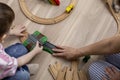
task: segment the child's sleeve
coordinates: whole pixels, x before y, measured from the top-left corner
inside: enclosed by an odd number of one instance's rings
[[[1,74],[0,75],[0,79],[2,79],[9,76],[13,76],[16,72],[18,66],[17,61],[17,59],[9,56],[8,55],[0,54],[0,70]]]
[[[5,51],[0,49],[0,79],[2,79],[6,77],[15,75],[16,71],[18,66],[17,59],[13,57],[11,57],[4,52]]]

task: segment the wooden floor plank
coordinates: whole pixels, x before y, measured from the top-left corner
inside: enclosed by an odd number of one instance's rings
[[[14,23],[15,24],[22,24],[26,25],[27,29],[29,33],[33,33],[34,31],[38,30],[48,37],[49,41],[55,44],[59,45],[63,45],[67,46],[76,47],[76,48],[80,47],[93,43],[102,39],[105,38],[112,36],[116,33],[117,29],[115,20],[113,18],[110,13],[107,9],[105,5],[102,1],[103,0],[78,0],[78,3],[76,7],[73,12],[68,18],[61,22],[53,25],[47,25],[37,24],[33,22],[32,22],[24,16],[20,9],[19,5],[18,0],[0,0],[0,2],[3,2],[10,5],[15,12],[16,16]],[[53,6],[48,3],[46,3],[42,0],[26,0],[26,3],[30,10],[32,12],[38,16],[45,18],[53,17],[58,15],[62,13],[65,9],[65,8],[70,1],[68,0],[59,0],[61,1],[61,5],[59,6]],[[57,61],[60,61],[65,64],[70,64],[70,62],[63,60],[59,58],[56,58],[52,56],[46,52],[44,52],[36,56],[32,61],[32,63],[38,63],[40,64],[40,68],[35,76],[30,79],[33,80],[53,80],[53,79],[48,71],[49,64],[53,63]],[[12,38],[7,39],[5,44],[3,45],[6,47],[11,44],[15,43],[19,41],[16,37],[12,37]],[[91,57],[94,58],[96,57]]]

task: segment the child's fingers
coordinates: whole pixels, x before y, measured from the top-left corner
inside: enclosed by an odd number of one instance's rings
[[[40,45],[38,40],[36,43],[36,46],[40,48],[41,49],[43,49],[43,46],[38,46]]]
[[[43,46],[41,46],[40,48],[42,51],[43,47]]]
[[[25,31],[27,29],[25,27],[21,29],[21,32]]]
[[[37,40],[36,45],[37,46],[39,46],[39,42]]]
[[[36,45],[36,47],[39,47],[39,42],[37,40]]]
[[[21,24],[19,25],[15,26],[19,28],[25,27],[23,24]]]
[[[26,28],[23,24],[22,28]]]

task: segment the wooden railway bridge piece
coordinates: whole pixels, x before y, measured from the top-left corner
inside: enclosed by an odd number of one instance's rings
[[[117,24],[117,34],[119,34],[120,32],[120,13],[115,12],[115,10],[113,8],[113,1],[115,0],[105,0],[106,3],[111,13],[115,20]]]
[[[19,0],[20,7],[25,16],[31,20],[31,21],[41,24],[49,25],[50,24],[55,24],[65,19],[69,16],[72,11],[72,9],[76,6],[77,0],[71,0],[70,4],[68,6],[64,12],[60,15],[56,17],[52,18],[41,18],[31,13],[26,5],[25,0]]]

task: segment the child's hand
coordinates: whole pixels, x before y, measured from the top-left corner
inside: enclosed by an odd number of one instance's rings
[[[42,52],[43,47],[41,46],[40,48],[39,43],[38,40],[34,49],[32,51],[37,54]]]
[[[120,70],[119,72],[116,68],[112,67],[107,67],[105,71],[108,76],[110,79],[109,80],[116,80],[120,80]],[[107,79],[104,77],[103,76],[103,80],[107,80],[109,79]]]
[[[25,26],[21,25],[19,25],[14,28],[10,30],[9,35],[22,36],[23,36],[25,35],[21,33],[26,30]]]
[[[72,59],[76,59],[80,56],[78,56],[79,52],[78,49],[70,47],[68,47],[64,46],[64,47],[57,46],[56,45],[57,49],[53,49],[53,50],[55,53],[54,52],[53,56],[67,58],[65,59],[71,60]]]

